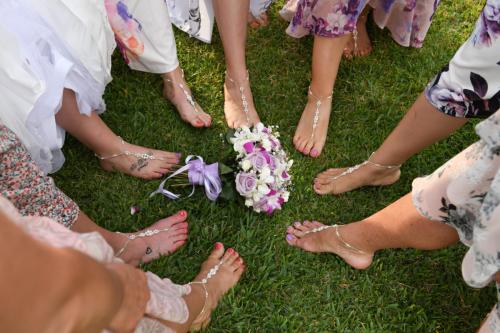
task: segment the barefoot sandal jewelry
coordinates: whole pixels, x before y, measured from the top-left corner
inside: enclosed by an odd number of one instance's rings
[[[349,168],[338,175],[328,178],[332,181],[334,181],[338,179],[347,175],[351,174],[362,167],[366,165],[371,165],[379,168],[386,169],[398,169],[402,166],[401,164],[395,165],[384,165],[374,162],[370,161],[375,152],[372,152],[369,158],[365,161]]]
[[[100,160],[107,160],[115,158],[122,156],[129,156],[137,158],[137,162],[132,165],[130,169],[132,170],[138,169],[138,172],[147,165],[147,160],[158,160],[165,161],[165,158],[155,157],[152,152],[141,153],[133,152],[126,150],[122,151],[122,152],[114,154],[107,156],[102,156],[96,153],[93,154]],[[126,142],[120,137],[122,145],[125,145]]]
[[[205,301],[202,309],[198,315],[197,317],[200,317],[206,310],[209,295],[208,290],[206,286],[208,282],[209,279],[216,275],[221,266],[224,262],[223,260],[220,260],[218,264],[217,264],[212,268],[211,268],[207,274],[207,276],[200,281],[193,281],[188,283],[188,285],[192,285],[197,284],[201,285],[203,287],[205,294]]]
[[[200,112],[196,106],[196,99],[195,101],[193,94],[186,90],[186,89],[183,83],[177,83],[178,87],[182,90],[185,96],[186,100],[192,107],[195,113],[199,116]],[[174,84],[173,81],[165,77],[163,77],[164,80],[170,83]],[[181,69],[182,75],[183,80],[184,78],[184,71],[185,70]]]
[[[127,238],[123,246],[116,252],[115,257],[120,257],[124,252],[127,248],[130,242],[138,238],[152,237],[162,232],[165,232],[171,229],[169,228],[166,228],[162,229],[149,229],[145,231],[133,234],[124,234],[120,232],[116,232],[117,234],[121,234]],[[147,255],[151,255],[153,251],[151,247],[147,246],[146,249],[145,254]],[[167,253],[164,254],[168,254],[168,251]]]
[[[314,113],[312,129],[311,138],[312,140],[314,137],[316,128],[319,122],[320,108],[323,103],[324,99],[325,100],[327,101],[332,99],[332,95],[330,95],[326,97],[320,98],[322,97],[317,97],[312,91],[311,87],[309,85],[308,92],[309,96],[313,97],[316,101],[315,104],[316,108]]]
[[[245,92],[245,88],[237,83],[236,81],[232,79],[226,71],[226,76],[229,81],[234,84],[238,86],[242,103],[243,110],[246,118],[247,124],[248,125],[250,125],[249,111],[248,106],[248,102],[246,97],[244,93]],[[245,80],[247,83],[249,80],[249,75],[247,70],[247,74]]]
[[[306,234],[315,233],[323,231],[330,228],[334,228],[337,239],[339,240],[344,247],[355,252],[359,254],[366,254],[368,253],[350,244],[344,240],[339,231],[339,225],[335,224],[336,225],[325,225],[303,232]]]

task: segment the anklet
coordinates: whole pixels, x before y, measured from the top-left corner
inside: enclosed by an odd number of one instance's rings
[[[102,160],[106,160],[111,159],[122,156],[130,156],[138,158],[136,159],[149,160],[159,160],[164,161],[165,159],[164,158],[156,157],[151,153],[149,152],[145,153],[141,153],[131,152],[127,150],[122,151],[122,152],[114,154],[107,156],[102,156],[96,153],[93,154],[99,159]],[[122,145],[125,145],[126,142],[120,137]]]
[[[322,98],[316,96],[312,91],[310,85],[308,89],[308,94],[313,97],[316,101],[316,108],[313,119],[312,131],[311,135],[311,139],[315,138],[314,137],[315,132],[319,119],[320,112],[320,108],[323,102],[322,100],[327,99],[325,100],[330,100],[332,99],[332,95]]]
[[[330,228],[334,228],[337,239],[340,241],[343,246],[351,250],[360,254],[368,254],[368,253],[346,242],[340,234],[339,229],[339,225],[335,224],[336,225],[325,225],[315,228],[312,229],[308,231],[304,232],[304,234],[307,234],[320,232]]]
[[[184,84],[183,83],[179,83],[178,86],[183,92],[185,96],[187,102],[191,105],[193,109],[196,114],[199,114],[200,112],[196,107],[196,102],[193,95],[188,92],[185,88]],[[164,76],[164,80],[173,84],[174,84],[173,81],[165,77]],[[183,80],[184,78],[184,71],[185,70],[181,69],[182,75]]]
[[[236,81],[232,79],[226,71],[226,76],[230,82],[238,86],[239,87],[240,95],[242,102],[243,110],[245,114],[248,126],[250,123],[249,115],[248,104],[246,97],[244,94],[245,88],[237,83]],[[247,75],[245,80],[248,82],[249,80],[249,75],[247,70]]]
[[[158,229],[146,230],[146,231],[135,234],[129,234],[131,235],[124,234],[120,232],[115,232],[118,234],[125,236],[127,239],[122,247],[115,255],[115,257],[120,257],[126,249],[129,243],[134,240],[138,238],[152,237],[162,232],[165,232],[171,229],[169,228],[165,228],[163,229]],[[148,246],[146,249],[146,254],[149,255],[152,253],[152,249]]]
[[[209,279],[213,277],[217,273],[224,261],[220,260],[218,264],[211,268],[207,274],[207,276],[200,281],[193,281],[188,283],[188,285],[198,284],[202,286],[205,292],[205,301],[202,309],[198,315],[197,317],[200,317],[206,310],[206,308],[208,301],[209,294],[206,286],[208,282]]]
[[[384,165],[374,162],[370,161],[375,152],[372,152],[368,160],[354,166],[348,168],[348,169],[336,176],[330,177],[330,180],[333,181],[350,174],[362,167],[368,164],[381,168],[386,169],[396,169],[401,167],[402,165],[401,164],[397,165]]]

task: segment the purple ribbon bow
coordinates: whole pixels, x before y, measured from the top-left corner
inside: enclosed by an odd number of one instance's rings
[[[161,182],[158,189],[150,194],[150,197],[158,193],[162,194],[167,197],[173,200],[179,199],[180,195],[174,193],[164,188],[166,183],[170,178],[187,171],[189,183],[193,186],[192,190],[188,197],[190,197],[194,194],[196,185],[205,186],[205,192],[209,200],[214,201],[218,198],[222,190],[222,185],[218,169],[218,163],[214,163],[209,165],[205,164],[202,157],[190,155],[185,160],[186,165],[182,167]]]

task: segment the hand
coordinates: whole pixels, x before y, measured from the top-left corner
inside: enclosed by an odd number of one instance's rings
[[[138,269],[126,264],[110,264],[106,266],[117,276],[123,287],[123,299],[120,308],[111,321],[109,329],[116,333],[132,333],[145,313],[147,303],[150,297],[150,291],[147,282],[145,273]]]

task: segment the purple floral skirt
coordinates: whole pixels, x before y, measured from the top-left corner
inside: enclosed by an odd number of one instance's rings
[[[327,37],[337,37],[353,32],[359,16],[367,5],[373,7],[373,19],[380,28],[387,27],[391,32],[393,39],[399,44],[403,46],[421,47],[424,39],[431,24],[434,13],[441,0],[288,0],[280,13],[282,17],[290,22],[287,32],[290,36],[298,38],[311,34]]]
[[[467,41],[461,46],[452,59],[427,87],[425,93],[429,102],[441,112],[454,117],[477,118],[486,118],[500,109],[500,0],[488,0],[476,24],[474,31]]]

